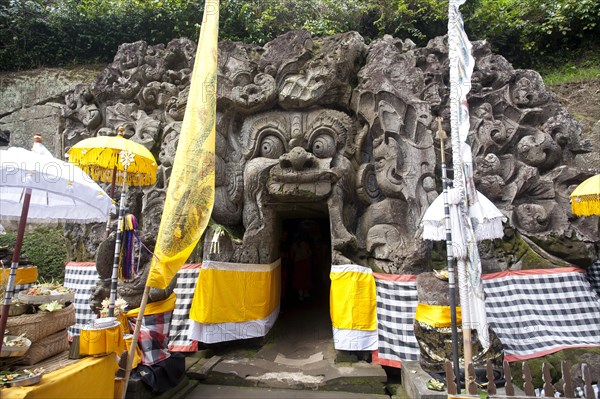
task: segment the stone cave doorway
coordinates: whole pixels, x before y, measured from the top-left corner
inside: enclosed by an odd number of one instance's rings
[[[294,356],[302,357],[310,355],[306,350],[322,344],[332,340],[332,333],[329,309],[331,254],[331,236],[328,218],[290,218],[281,220],[281,242],[280,252],[282,260],[282,288],[280,315],[275,326],[276,335],[291,348],[295,348],[298,352]],[[297,262],[293,259],[294,251],[298,251],[301,241],[305,242],[310,251],[310,266],[297,268]],[[299,287],[309,284],[308,295],[300,295]]]
[[[282,260],[282,308],[301,307],[312,302],[325,303],[327,310],[329,309],[329,298],[330,280],[329,276],[331,265],[331,238],[329,220],[324,218],[318,219],[295,218],[282,221],[280,253]]]

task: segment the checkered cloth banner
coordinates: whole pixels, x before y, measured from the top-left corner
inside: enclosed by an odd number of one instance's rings
[[[488,321],[500,339],[505,349],[505,360],[510,361],[522,360],[542,356],[569,347],[600,346],[600,297],[594,293],[582,269],[571,268],[500,272],[483,276],[486,296],[486,310]]]
[[[174,291],[177,297],[175,307],[171,321],[170,332],[169,350],[176,352],[197,352],[198,342],[188,338],[189,327],[189,313],[200,268],[200,264],[185,264],[178,272],[178,278],[177,285]],[[98,275],[94,262],[70,262],[66,264],[64,286],[73,289],[75,293],[74,305],[76,314],[76,324],[70,327],[68,331],[70,339],[74,335],[79,335],[81,328],[96,318],[89,305],[91,291],[95,286]]]
[[[177,297],[176,303],[171,322],[169,348],[173,352],[195,352],[198,348],[198,342],[190,339],[189,336],[190,323],[189,314],[196,284],[200,270],[201,264],[186,264],[177,272],[177,285],[174,291]]]
[[[375,279],[376,289],[378,336],[378,348],[374,355],[373,361],[378,364],[394,367],[401,367],[401,362],[418,360],[419,354],[419,347],[414,335],[413,326],[417,301],[416,276],[408,275],[393,275],[373,273]]]
[[[591,286],[596,292],[600,297],[600,259],[597,259],[591,266],[586,269],[586,276]]]
[[[600,346],[600,297],[595,294],[582,269],[572,268],[542,269],[522,271],[509,271],[483,275],[486,298],[486,310],[488,321],[503,344],[507,362],[539,357],[569,347]],[[401,368],[401,361],[418,360],[419,350],[413,331],[414,315],[417,303],[416,277],[407,275],[391,275],[374,273],[377,291],[378,349],[374,354],[374,363]]]
[[[76,319],[76,324],[68,328],[69,340],[75,335],[79,335],[81,328],[92,320],[97,318],[90,307],[90,296],[98,278],[98,274],[94,262],[70,262],[66,264],[65,271],[64,286],[74,290],[74,304]]]
[[[169,328],[173,312],[168,310],[168,312],[146,315],[143,316],[143,321],[139,332],[138,343],[142,352],[142,357],[141,364],[149,366],[159,362],[168,358],[171,354],[167,351],[169,338]],[[137,321],[137,317],[129,317],[128,320],[131,332],[135,330],[135,326]]]

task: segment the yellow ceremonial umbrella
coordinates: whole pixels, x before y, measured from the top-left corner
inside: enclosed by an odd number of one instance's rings
[[[69,149],[67,153],[70,162],[80,167],[95,180],[115,184],[122,184],[125,174],[128,186],[149,186],[156,182],[157,163],[151,152],[142,145],[123,137],[124,128],[120,127],[118,136],[98,136],[82,140]],[[118,160],[123,151],[134,155],[133,161],[127,166]]]
[[[156,180],[157,163],[151,152],[142,145],[127,139],[123,136],[125,128],[119,127],[118,136],[99,136],[82,140],[67,151],[69,161],[81,168],[90,175],[92,179],[111,183],[110,196],[113,197],[115,183],[122,185],[121,196],[119,208],[114,260],[112,273],[108,315],[113,318],[117,292],[119,256],[121,248],[121,244],[127,188],[129,185],[138,186],[146,186],[154,184]],[[107,224],[105,238],[109,235],[110,215]]]
[[[579,216],[585,216],[600,215],[600,173],[587,179],[577,186],[570,196],[571,200],[572,214]]]

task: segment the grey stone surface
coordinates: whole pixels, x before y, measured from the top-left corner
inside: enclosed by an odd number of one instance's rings
[[[28,107],[19,109],[5,116],[0,119],[0,130],[10,133],[10,138],[9,145],[31,149],[33,142],[33,135],[40,133],[44,139],[43,143],[55,157],[62,158],[62,144],[60,141],[60,135],[55,134],[59,130],[58,121],[58,117],[63,105],[59,103],[47,103],[43,105],[35,105]]]
[[[74,69],[46,68],[22,72],[14,72],[10,73],[6,72],[0,74],[0,117],[20,109],[47,103],[49,101],[54,101],[61,100],[69,92],[75,89],[78,84],[91,84],[94,80],[100,68],[96,67],[87,67]]]

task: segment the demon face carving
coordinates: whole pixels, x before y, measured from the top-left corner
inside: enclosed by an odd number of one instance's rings
[[[245,229],[244,246],[255,246],[251,256],[260,258],[243,260],[266,262],[271,261],[274,255],[270,249],[265,248],[266,238],[274,234],[273,227],[278,216],[296,203],[316,211],[327,212],[330,220],[334,256],[342,257],[341,253],[344,248],[357,245],[354,235],[348,231],[353,211],[351,198],[355,191],[354,176],[356,172],[350,158],[354,128],[350,117],[339,111],[321,109],[306,112],[288,113],[271,112],[247,119],[242,128],[246,162],[244,173],[244,206],[243,217]]]

